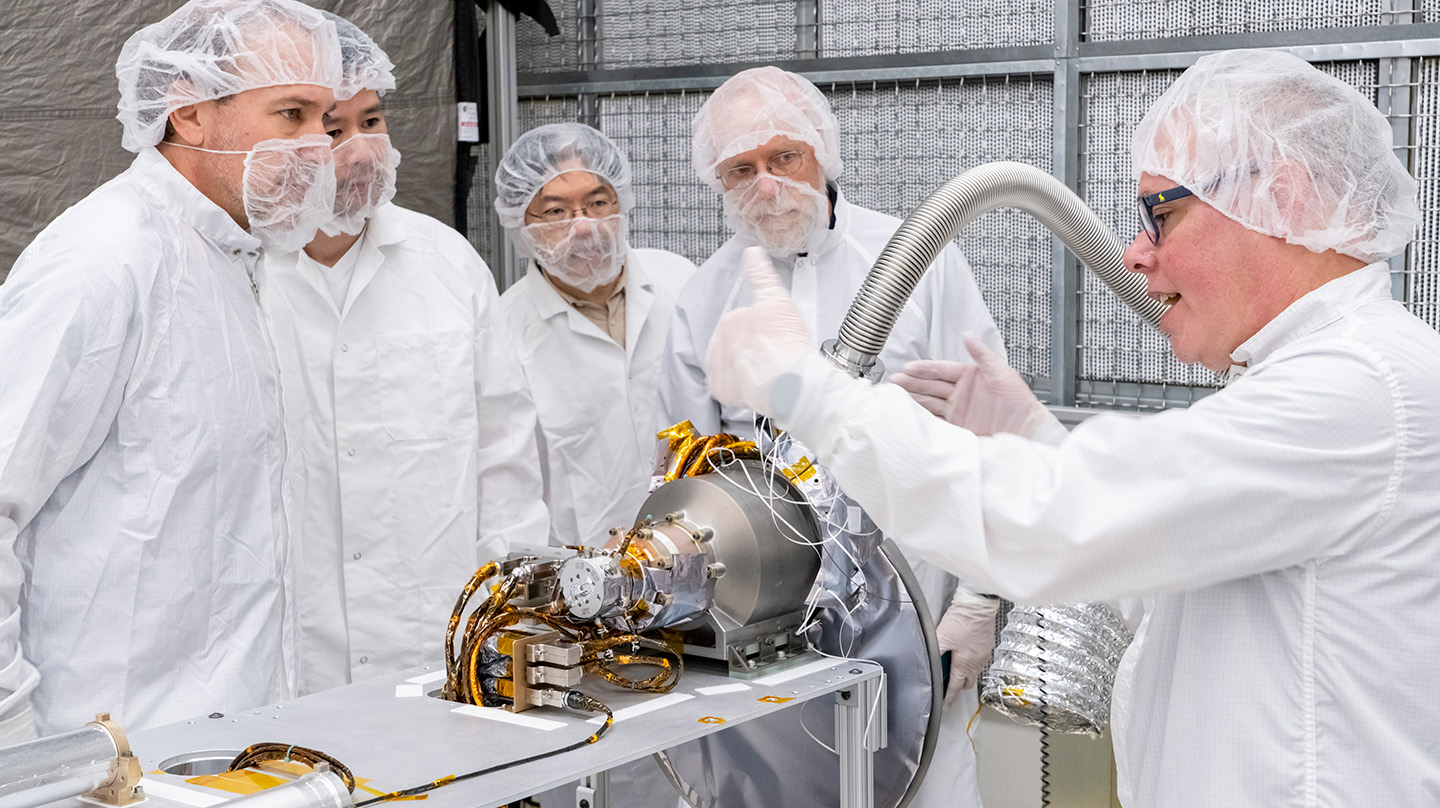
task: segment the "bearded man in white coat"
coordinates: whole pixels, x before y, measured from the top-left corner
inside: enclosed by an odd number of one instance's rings
[[[783,285],[816,339],[835,333],[873,263],[900,224],[896,218],[848,203],[837,182],[842,172],[838,124],[825,96],[805,78],[771,66],[743,71],[725,82],[702,106],[693,123],[692,163],[700,179],[722,195],[726,221],[735,232],[702,266],[677,303],[661,384],[659,428],[689,419],[703,435],[725,431],[746,438],[754,434],[754,412],[711,398],[703,361],[718,319],[728,310],[751,303],[754,293],[741,274],[742,251],[757,245],[774,259]],[[950,677],[939,741],[929,772],[912,804],[918,808],[979,805],[974,752],[966,727],[979,707],[974,686],[993,649],[996,600],[957,586],[954,576],[910,557],[932,615],[941,615],[936,631],[941,651],[950,653]],[[896,369],[906,361],[967,356],[963,346],[966,333],[1003,356],[1004,346],[962,253],[952,244],[944,248],[900,315],[880,361]]]
[[[329,14],[340,35],[344,75],[324,124],[333,142],[338,187],[332,216],[303,250],[266,256],[260,290],[275,336],[285,408],[287,501],[298,595],[301,695],[444,659],[444,631],[456,597],[480,563],[504,557],[511,542],[542,543],[548,531],[534,437],[535,413],[500,312],[496,283],[484,262],[463,236],[433,218],[391,203],[400,156],[390,143],[381,93],[394,88],[393,64],[371,38],[347,21]]]
[[[306,239],[333,204],[334,175],[322,120],[340,76],[335,28],[313,9],[287,0],[194,0],[128,39],[117,62],[124,147],[138,154],[132,166],[61,215],[21,254],[0,294],[0,666],[0,744],[72,729],[106,710],[129,731],[205,713],[247,710],[292,696],[280,474],[283,448],[275,371],[252,277],[263,248],[292,248]]]
[[[1287,53],[1233,50],[1201,58],[1157,101],[1136,130],[1132,151],[1143,230],[1125,252],[1126,267],[1145,276],[1149,294],[1168,308],[1159,323],[1178,359],[1226,373],[1226,388],[1188,407],[1140,419],[1098,415],[1063,437],[1039,406],[1015,376],[981,350],[981,372],[916,367],[905,387],[965,429],[931,416],[896,387],[871,387],[847,378],[812,355],[803,320],[763,267],[753,273],[763,302],[720,323],[708,365],[717,398],[768,412],[819,454],[849,494],[899,543],[977,586],[1032,603],[1147,598],[1144,618],[1117,674],[1111,710],[1121,802],[1135,807],[1429,805],[1440,795],[1440,760],[1434,745],[1440,702],[1425,692],[1397,699],[1397,683],[1425,681],[1440,665],[1440,626],[1426,617],[1440,609],[1440,335],[1392,298],[1388,258],[1405,250],[1419,219],[1416,184],[1393,153],[1390,123],[1357,91]]]
[[[678,293],[696,269],[689,260],[664,250],[635,248],[628,243],[627,219],[634,202],[630,161],[604,133],[578,122],[545,125],[523,134],[507,151],[496,171],[496,213],[527,262],[527,272],[501,298],[539,415],[547,503],[552,514],[551,539],[555,545],[604,545],[610,528],[630,529],[647,494],[656,443],[655,412],[656,386],[668,328]]]
[[[676,297],[695,270],[690,260],[663,250],[634,248],[628,244],[627,217],[635,202],[629,158],[602,132],[578,122],[545,125],[525,133],[508,149],[496,171],[496,211],[509,236],[528,259],[527,273],[502,295],[501,303],[518,344],[519,356],[538,409],[547,502],[552,515],[552,544],[604,546],[610,528],[630,529],[648,492],[656,443],[655,414],[656,380]],[[610,804],[647,808],[672,808],[676,796],[656,764],[644,759],[609,772]],[[575,805],[575,786],[563,786],[538,797],[543,808]]]

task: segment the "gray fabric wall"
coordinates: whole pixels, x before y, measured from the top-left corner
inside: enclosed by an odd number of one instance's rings
[[[183,3],[175,0],[6,0],[6,13],[0,16],[0,283],[21,251],[51,219],[128,166],[134,156],[120,147],[121,126],[114,117],[118,95],[113,63],[125,39],[137,29],[160,19]],[[397,90],[387,96],[391,137],[403,155],[396,202],[452,223],[455,122],[451,0],[316,0],[310,4],[343,15],[371,34],[397,64]]]

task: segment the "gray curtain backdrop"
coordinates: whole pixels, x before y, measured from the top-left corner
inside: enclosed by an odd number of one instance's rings
[[[115,117],[118,93],[113,64],[125,39],[136,30],[167,15],[182,4],[182,0],[8,0],[0,20],[0,283],[24,247],[57,215],[127,167],[135,156],[120,147],[121,127]],[[453,224],[453,182],[456,130],[452,49],[452,0],[316,0],[309,4],[343,15],[368,32],[397,64],[397,90],[386,97],[391,138],[402,154],[396,202]]]

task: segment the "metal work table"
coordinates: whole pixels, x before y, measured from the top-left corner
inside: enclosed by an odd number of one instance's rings
[[[199,718],[131,734],[131,744],[143,767],[150,808],[207,808],[235,795],[185,782],[189,775],[158,773],[162,766],[173,769],[177,761],[227,760],[243,748],[257,742],[291,743],[324,751],[347,765],[365,786],[385,793],[566,747],[592,734],[604,717],[542,707],[514,715],[497,710],[463,706],[426,696],[443,684],[443,671],[429,667],[363,682],[241,714]],[[830,704],[835,714],[836,777],[841,781],[842,808],[870,808],[873,804],[873,751],[885,745],[886,696],[883,671],[873,663],[822,658],[746,682],[706,670],[687,669],[675,691],[664,695],[633,693],[588,678],[580,689],[608,704],[615,713],[615,724],[596,744],[440,788],[428,794],[427,808],[487,808],[507,803],[784,709],[798,721]],[[605,808],[602,784],[593,808]],[[356,802],[372,795],[357,787]],[[204,762],[197,762],[191,774],[204,773]]]

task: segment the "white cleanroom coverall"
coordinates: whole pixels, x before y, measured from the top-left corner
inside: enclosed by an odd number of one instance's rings
[[[376,209],[352,251],[359,251],[343,306],[335,304],[323,267],[297,252],[266,257],[260,290],[275,336],[285,406],[287,509],[293,527],[301,638],[300,692],[307,693],[443,659],[443,634],[457,595],[481,562],[504,556],[510,542],[543,543],[549,529],[541,489],[533,407],[502,318],[493,276],[463,236],[433,218],[391,204]]]
[[[754,434],[752,412],[720,404],[710,397],[703,363],[715,327],[723,312],[751,303],[752,291],[741,275],[741,253],[755,242],[743,233],[730,237],[700,268],[678,302],[661,382],[658,427],[689,419],[703,435],[726,431],[747,439]],[[805,319],[817,351],[820,341],[833,338],[876,259],[901,222],[894,217],[849,204],[837,190],[834,203],[834,224],[814,256],[797,256],[790,268],[777,261],[777,272]],[[942,250],[905,305],[880,356],[888,374],[914,359],[967,359],[963,335],[968,332],[1003,357],[1004,344],[986,308],[964,256],[952,243]],[[926,779],[912,804],[918,808],[943,805],[979,805],[974,753],[965,728],[978,706],[973,688],[944,710],[938,746]],[[956,579],[939,568],[916,560],[908,555],[934,620],[940,620],[951,601]]]
[[[1025,602],[1081,601],[1151,594],[1143,623],[1117,675],[1112,711],[1122,803],[1135,808],[1226,805],[1272,808],[1435,804],[1440,797],[1439,701],[1425,684],[1440,657],[1440,501],[1440,336],[1390,299],[1390,275],[1382,262],[1333,280],[1294,303],[1231,354],[1240,378],[1189,408],[1139,419],[1100,415],[1081,423],[1057,449],[1008,434],[983,439],[932,416],[898,389],[867,387],[813,365],[802,371],[799,398],[782,422],[817,452],[844,488],[902,547],[983,587]]]
[[[619,345],[562,297],[531,260],[528,272],[500,297],[538,411],[552,544],[604,546],[610,527],[631,527],[648,492],[656,445],[655,408],[658,374],[676,298],[696,268],[689,260],[664,250],[630,248],[625,259],[625,346]]]
[[[285,699],[290,693],[283,650],[285,547],[280,493],[281,461],[280,407],[271,354],[251,278],[261,243],[189,183],[154,148],[144,148],[129,168],[53,221],[22,254],[0,292],[0,541],[0,610],[0,687],[14,698],[32,689],[42,735],[76,728],[106,710],[129,731],[212,712],[230,713]]]

